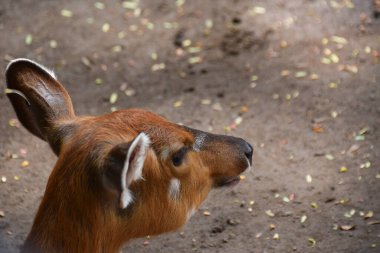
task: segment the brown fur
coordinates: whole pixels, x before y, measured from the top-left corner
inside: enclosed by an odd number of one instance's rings
[[[214,186],[226,184],[231,178],[235,178],[248,167],[249,149],[246,142],[238,138],[214,135],[174,124],[161,117],[150,112],[138,109],[123,110],[99,117],[78,117],[74,115],[69,96],[62,86],[39,68],[30,63],[21,61],[9,66],[7,73],[7,85],[24,93],[33,106],[26,107],[22,98],[13,94],[8,95],[23,125],[34,134],[48,141],[58,156],[58,160],[49,178],[44,196],[39,208],[30,233],[21,252],[45,253],[49,252],[76,253],[89,252],[94,253],[117,252],[124,243],[131,239],[149,235],[154,235],[178,229],[186,223],[189,212],[199,207]],[[108,179],[107,173],[111,168],[108,162],[113,150],[117,145],[130,142],[141,132],[149,136],[151,142],[142,172],[143,179],[133,182],[129,187],[134,195],[134,202],[125,209],[119,208],[120,192],[119,180]],[[172,198],[169,193],[170,181],[174,178],[179,179],[181,184],[179,198]],[[189,148],[180,166],[173,165],[172,156],[183,147]],[[200,150],[192,150],[195,139],[200,134],[207,136]],[[56,95],[62,93],[57,102],[50,97],[53,89]],[[56,105],[68,107],[57,113]],[[42,116],[37,112],[43,112]]]

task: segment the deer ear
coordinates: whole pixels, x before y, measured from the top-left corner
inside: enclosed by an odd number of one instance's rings
[[[54,73],[46,68],[30,60],[21,58],[11,61],[7,67],[5,74],[7,87],[6,92],[13,106],[20,121],[26,129],[36,136],[48,142],[57,155],[60,149],[60,142],[55,135],[58,120],[71,119],[75,117],[71,100],[67,92],[61,84],[57,81]]]
[[[150,139],[145,133],[141,133],[130,142],[120,144],[111,149],[107,157],[107,164],[105,172],[106,182],[110,183],[120,191],[120,207],[124,209],[131,203],[133,202],[133,194],[130,189],[130,185],[134,182],[143,179],[142,174],[144,164],[150,145]]]

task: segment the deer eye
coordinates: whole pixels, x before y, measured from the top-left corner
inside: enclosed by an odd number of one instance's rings
[[[187,154],[188,149],[187,147],[183,147],[175,153],[173,154],[172,158],[172,162],[175,167],[176,165],[176,167],[181,165],[186,154]]]

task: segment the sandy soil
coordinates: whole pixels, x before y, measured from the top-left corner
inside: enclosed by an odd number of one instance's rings
[[[107,1],[104,6],[90,1],[60,1],[2,0],[0,4],[0,69],[4,69],[12,57],[27,57],[52,67],[71,95],[78,114],[104,114],[114,108],[142,107],[163,115],[171,120],[204,130],[243,137],[255,145],[254,168],[237,187],[213,192],[201,208],[181,231],[153,238],[143,238],[129,243],[122,252],[235,252],[312,252],[367,253],[380,251],[380,68],[379,62],[380,40],[380,20],[372,17],[373,7],[370,0],[301,0],[251,1],[245,0],[193,1],[153,1],[141,0],[137,7],[141,11],[122,8],[122,1]],[[14,123],[15,114],[1,88],[0,95],[0,217],[0,252],[17,252],[29,230],[43,193],[47,179],[56,159],[47,145]],[[110,104],[109,97],[116,92],[119,96],[115,104]],[[211,216],[205,216],[204,211],[210,212]]]

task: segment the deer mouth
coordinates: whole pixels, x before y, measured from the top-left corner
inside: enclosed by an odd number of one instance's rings
[[[232,187],[236,185],[240,182],[240,176],[235,176],[237,177],[232,177],[224,178],[220,180],[218,180],[215,184],[216,187]]]

